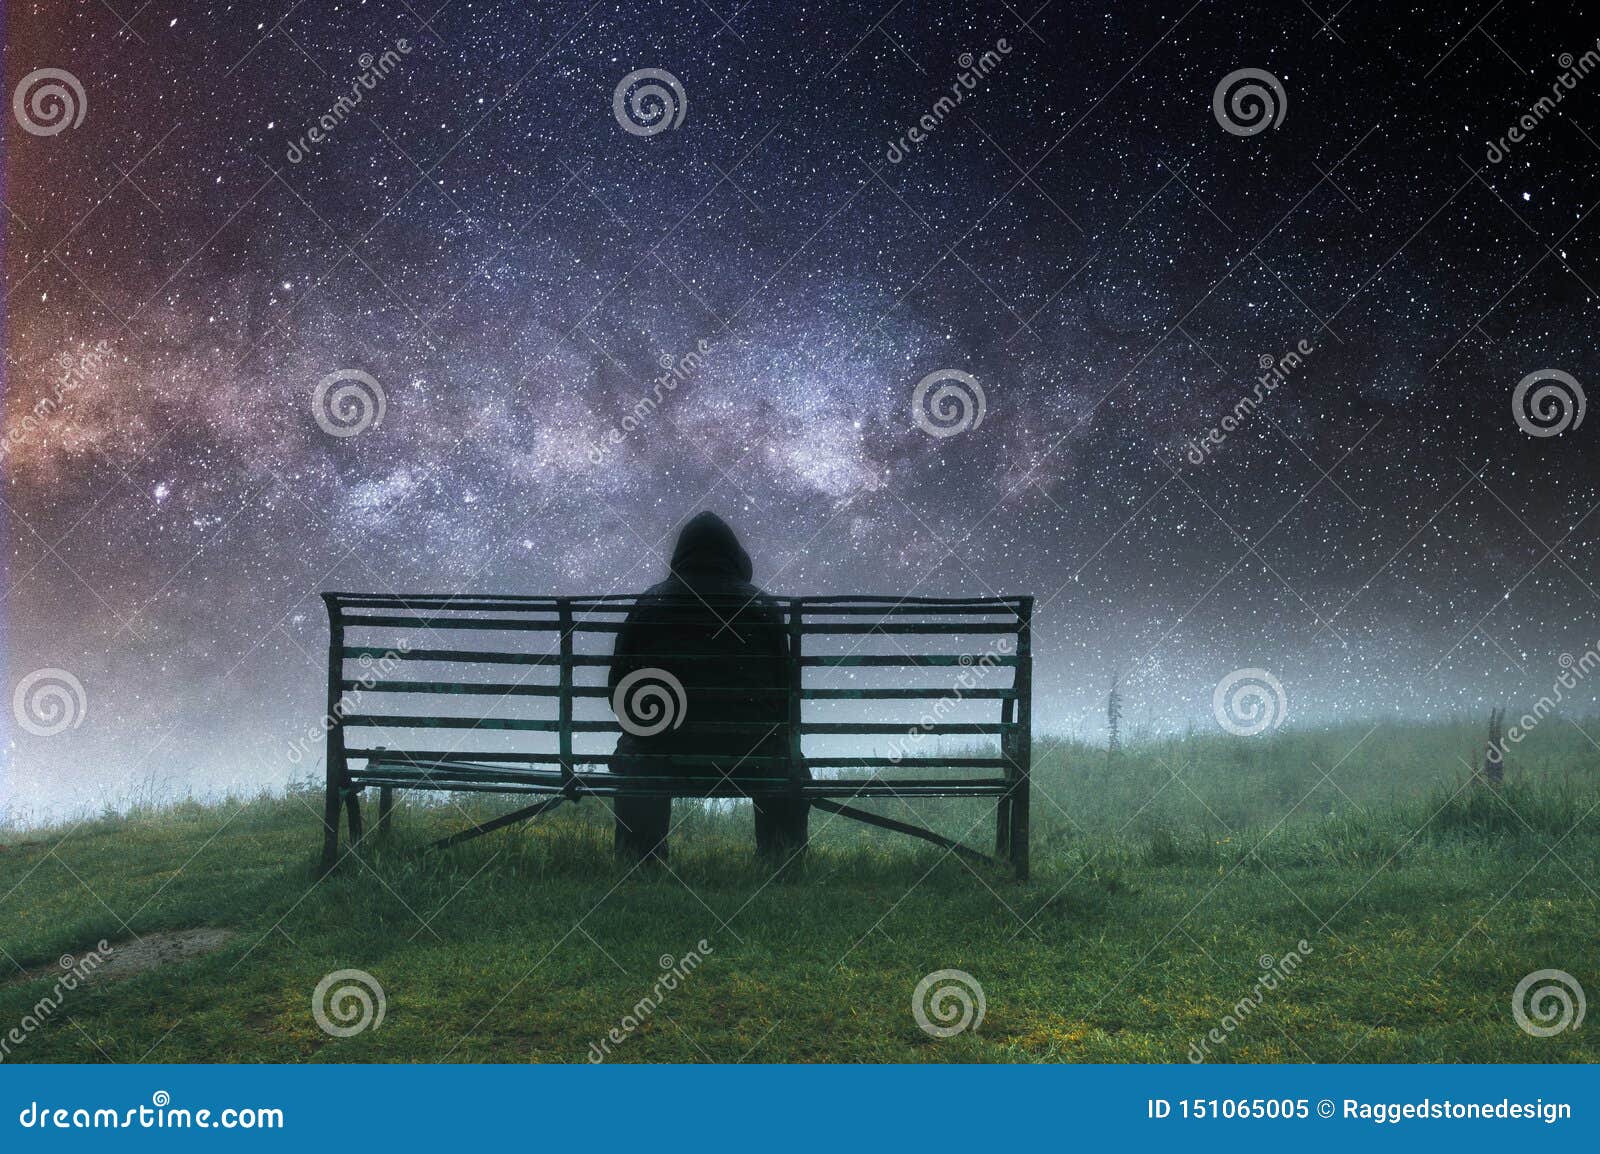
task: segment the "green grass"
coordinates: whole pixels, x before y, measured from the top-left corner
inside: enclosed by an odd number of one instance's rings
[[[1104,750],[1042,741],[1035,781],[1034,880],[1024,885],[907,839],[816,813],[814,852],[804,868],[774,877],[753,859],[749,815],[679,803],[670,872],[630,871],[610,860],[608,813],[594,802],[427,857],[416,846],[506,805],[492,800],[400,805],[392,837],[319,882],[314,869],[320,798],[307,791],[227,805],[178,804],[68,827],[0,832],[0,966],[17,975],[0,988],[0,1036],[52,988],[19,975],[98,942],[202,925],[238,931],[220,953],[70,993],[46,1023],[13,1047],[6,1061],[582,1061],[664,973],[657,960],[708,945],[703,961],[611,1055],[620,1061],[1178,1061],[1253,988],[1263,955],[1280,958],[1305,939],[1310,957],[1211,1051],[1216,1061],[1596,1061],[1596,1021],[1543,1040],[1519,1030],[1509,1011],[1513,987],[1531,970],[1562,968],[1600,996],[1600,753],[1573,723],[1550,718],[1508,757],[1511,779],[1499,793],[1470,785],[1466,765],[1482,740],[1475,725],[1367,725],[1240,739],[1211,735],[1139,741],[1109,766]],[[926,973],[951,967],[973,974],[987,997],[982,1027],[942,1041],[924,1034],[911,1015],[912,990]],[[371,972],[386,992],[384,1023],[350,1038],[329,1037],[312,1020],[311,992],[326,973],[350,967]],[[884,808],[985,848],[993,836],[990,808],[951,800]]]

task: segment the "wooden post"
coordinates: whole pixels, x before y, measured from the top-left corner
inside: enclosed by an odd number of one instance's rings
[[[344,790],[347,822],[351,853],[354,854],[355,849],[365,839],[362,816],[360,808],[360,789],[347,781]]]
[[[388,785],[380,787],[377,815],[376,831],[380,837],[386,837],[390,829],[393,800],[393,787]]]
[[[1013,729],[1007,729],[1001,736],[1002,757],[1008,762],[1005,772],[1008,782],[1008,788],[998,801],[996,809],[996,830],[995,857],[1002,861],[1010,860],[1011,842],[1011,795],[1015,780],[1016,752]],[[1003,725],[1013,726],[1016,720],[1015,697],[1001,700],[1001,720]]]
[[[1016,692],[1016,723],[1013,764],[1017,778],[1012,791],[1011,830],[1011,859],[1018,880],[1027,881],[1029,874],[1029,833],[1031,774],[1031,690],[1032,670],[1031,643],[1031,618],[1034,599],[1030,597],[1019,598],[1017,646],[1017,663],[1014,681]]]
[[[327,662],[325,769],[324,839],[321,868],[324,873],[332,869],[337,861],[340,808],[346,773],[346,764],[339,704],[342,694],[344,627],[336,595],[324,593],[323,598],[329,621],[329,644]]]
[[[788,772],[792,794],[798,799],[804,774],[801,725],[802,721],[802,604],[799,598],[789,600],[788,636],[789,642],[788,694],[788,742],[787,746]]]
[[[574,667],[573,615],[570,601],[562,600],[558,609],[560,636],[559,695],[558,713],[559,725],[559,755],[566,796],[576,800],[577,786],[573,761]]]

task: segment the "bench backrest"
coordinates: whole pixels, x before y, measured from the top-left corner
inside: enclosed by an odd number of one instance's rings
[[[542,597],[489,594],[407,594],[325,593],[330,629],[328,660],[328,768],[345,774],[350,761],[426,768],[428,788],[495,789],[525,774],[531,783],[558,771],[566,781],[600,781],[589,767],[611,765],[613,736],[623,732],[605,682],[614,638],[639,596]],[[782,695],[781,755],[768,755],[773,777],[797,777],[797,771],[957,768],[985,771],[987,776],[887,781],[895,795],[993,793],[994,786],[1026,775],[1031,727],[1031,597],[941,598],[844,596],[772,599],[789,642],[787,686],[725,686],[727,693]],[[659,755],[674,791],[718,795],[717,781],[683,774],[694,755]],[[888,754],[806,753],[803,738],[826,741],[891,737]],[[998,750],[941,755],[925,739],[952,736],[998,739]],[[737,605],[692,601],[721,616],[732,617]],[[654,704],[678,709],[669,684]],[[910,709],[907,720],[883,721],[884,714]],[[680,654],[671,661],[695,661],[702,655]],[[406,784],[390,776],[381,784]]]

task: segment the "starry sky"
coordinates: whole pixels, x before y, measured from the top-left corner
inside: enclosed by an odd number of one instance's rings
[[[1600,36],[1578,4],[1072,3],[843,2],[366,0],[256,4],[45,0],[6,7],[6,95],[38,69],[64,69],[81,87],[82,120],[24,132],[22,94],[8,103],[4,131],[5,611],[10,688],[38,669],[68,670],[84,687],[83,716],[52,737],[7,724],[4,805],[11,815],[287,781],[284,743],[321,713],[325,589],[625,592],[658,580],[675,526],[704,507],[734,522],[774,592],[1036,595],[1038,728],[1103,741],[1105,688],[1119,675],[1129,727],[1211,725],[1211,691],[1233,669],[1266,668],[1284,685],[1289,723],[1474,712],[1548,692],[1562,660],[1600,643],[1600,417],[1534,436],[1512,408],[1518,382],[1551,369],[1594,384],[1600,252],[1600,68],[1505,139]],[[934,436],[913,408],[919,381],[952,370],[978,382],[984,419]],[[1225,125],[1213,95],[1240,68],[1270,73],[1281,120]],[[1302,360],[1221,439],[1206,438],[1283,356]],[[671,75],[660,99],[615,100],[624,77],[646,68]],[[667,367],[681,374],[644,418],[622,426]]]

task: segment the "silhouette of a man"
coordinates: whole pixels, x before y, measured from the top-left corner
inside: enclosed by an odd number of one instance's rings
[[[684,525],[671,556],[669,578],[649,588],[632,609],[617,637],[609,677],[610,699],[624,729],[616,747],[613,771],[628,776],[726,776],[736,782],[789,777],[785,764],[755,759],[784,757],[787,751],[789,648],[784,616],[775,602],[751,583],[753,563],[730,526],[714,513],[705,510]],[[643,783],[638,793],[624,792],[614,799],[616,851],[622,856],[666,860],[672,798],[650,795]],[[786,798],[754,798],[757,852],[782,860],[806,848],[809,803]],[[650,757],[631,762],[626,755],[696,755],[695,765],[669,765]],[[668,688],[651,703],[630,694],[663,683]],[[675,699],[673,681],[682,686],[682,697]]]

